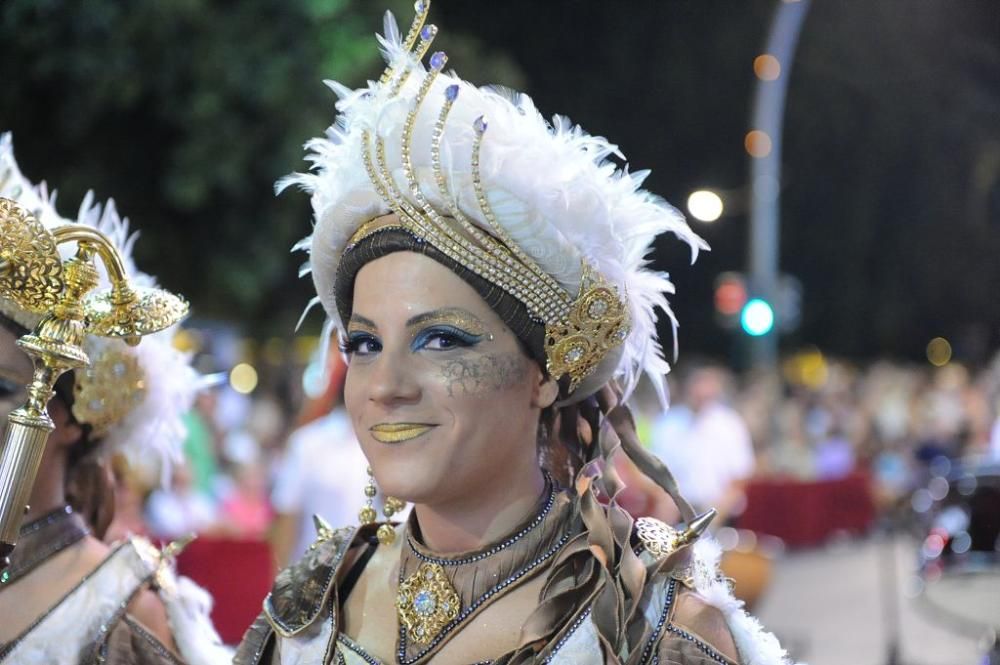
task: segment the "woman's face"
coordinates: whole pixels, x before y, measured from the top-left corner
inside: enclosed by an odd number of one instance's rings
[[[18,336],[4,325],[0,325],[0,432],[6,425],[7,416],[14,410],[24,404],[27,398],[26,387],[33,377],[33,364],[27,355],[16,344]],[[81,435],[81,429],[71,421],[68,409],[60,399],[53,398],[48,405],[48,411],[56,427],[49,437],[46,448],[46,454],[75,443]]]
[[[522,350],[516,337],[471,286],[435,260],[413,252],[395,252],[366,264],[356,275],[352,316],[346,326],[349,363],[345,386],[345,401],[361,445],[383,492],[419,504],[440,504],[467,497],[470,490],[506,482],[507,474],[536,466],[536,432],[540,410],[555,400],[556,386]]]
[[[0,425],[4,424],[9,413],[24,403],[27,395],[25,386],[32,380],[33,368],[31,361],[23,351],[16,346],[17,336],[5,326],[0,326]]]

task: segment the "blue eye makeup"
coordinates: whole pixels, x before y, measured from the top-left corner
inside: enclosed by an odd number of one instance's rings
[[[445,351],[458,348],[467,348],[477,345],[483,338],[484,334],[476,334],[448,325],[440,325],[430,327],[419,332],[414,338],[411,344],[411,350],[416,351],[423,349],[434,351]]]
[[[438,324],[420,331],[413,338],[410,344],[411,353],[424,350],[431,351],[445,351],[476,346],[485,337],[492,337],[485,334],[476,334],[451,325]],[[382,351],[382,344],[378,337],[369,332],[361,331],[347,333],[347,339],[340,344],[340,351],[350,357],[366,357],[374,355]]]
[[[354,332],[348,334],[347,340],[340,343],[340,348],[341,352],[349,356],[366,356],[374,354],[381,350],[381,342],[374,335],[364,332]]]

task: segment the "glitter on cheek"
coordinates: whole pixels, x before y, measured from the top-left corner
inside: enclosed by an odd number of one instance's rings
[[[448,359],[441,366],[440,375],[449,396],[485,395],[509,389],[524,381],[528,370],[527,359],[516,353],[497,353]]]

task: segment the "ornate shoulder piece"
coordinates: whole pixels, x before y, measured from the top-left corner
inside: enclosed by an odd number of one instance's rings
[[[294,636],[310,626],[322,612],[331,594],[334,579],[345,554],[354,542],[358,529],[354,527],[333,529],[320,518],[319,536],[300,560],[279,573],[271,590],[264,602],[264,614],[273,629],[284,638]]]
[[[656,558],[665,557],[698,539],[718,513],[714,508],[710,510],[695,518],[689,525],[676,529],[657,519],[649,517],[643,517],[636,520],[635,525],[635,532],[646,551]]]
[[[318,514],[314,514],[313,517],[314,526],[317,533],[317,539],[311,544],[309,549],[312,550],[316,549],[320,543],[331,539],[336,535],[336,531],[323,517]]]

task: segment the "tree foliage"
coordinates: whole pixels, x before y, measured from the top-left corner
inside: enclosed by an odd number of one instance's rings
[[[320,82],[332,78],[356,85],[377,72],[379,58],[372,34],[381,27],[380,6],[358,0],[255,0],[251,2],[215,2],[208,0],[86,0],[10,0],[0,5],[2,56],[0,70],[6,93],[0,99],[0,127],[14,130],[17,153],[27,175],[45,179],[60,190],[60,212],[70,217],[86,189],[94,189],[100,198],[113,197],[143,235],[137,246],[137,259],[170,287],[191,295],[197,314],[244,320],[257,327],[287,329],[307,299],[308,284],[296,285],[294,265],[302,259],[288,255],[294,241],[309,232],[307,197],[274,198],[273,183],[279,176],[301,167],[302,142],[321,133],[334,117],[334,96]]]
[[[308,203],[303,195],[272,196],[273,181],[303,166],[301,144],[334,120],[333,95],[319,83],[329,77],[355,86],[381,71],[372,33],[381,28],[380,13],[389,5],[405,25],[413,13],[409,0],[128,0],[6,0],[0,4],[0,128],[15,130],[15,144],[26,173],[59,186],[62,212],[68,215],[87,187],[114,198],[144,234],[137,257],[169,286],[190,295],[198,314],[246,322],[258,334],[287,333],[310,293],[309,283],[297,279],[289,246],[308,231]],[[975,357],[1000,341],[1000,313],[994,293],[1000,278],[1000,46],[995,0],[883,0],[877,3],[812,3],[791,75],[786,117],[781,264],[804,283],[804,327],[789,343],[809,342],[845,354],[901,353],[916,357],[931,336],[946,335]],[[695,267],[669,238],[657,243],[655,267],[672,270],[685,350],[724,352],[728,339],[712,322],[711,289],[716,273],[746,268],[747,157],[743,150],[754,83],[751,62],[763,47],[775,0],[631,0],[627,3],[509,0],[502,6],[450,0],[435,2],[433,17],[443,30],[435,45],[448,51],[463,76],[478,83],[500,83],[530,92],[544,113],[567,113],[589,130],[618,141],[636,169],[653,168],[649,187],[679,205],[695,187],[726,189],[732,214],[711,227],[698,227],[714,247]]]

